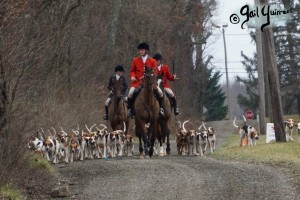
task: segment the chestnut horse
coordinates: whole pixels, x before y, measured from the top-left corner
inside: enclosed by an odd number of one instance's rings
[[[154,90],[157,89],[156,76],[155,71],[146,67],[145,68],[143,83],[141,90],[139,94],[136,98],[134,105],[136,113],[135,119],[136,131],[136,135],[139,139],[139,151],[141,157],[145,152],[145,157],[148,158],[153,155],[153,151],[154,143],[158,133],[158,128],[159,104],[154,95]],[[146,130],[146,123],[150,123],[150,127]],[[144,143],[144,148],[143,146]]]
[[[121,93],[123,89],[123,83],[120,81],[115,80],[115,82],[113,82],[113,88],[112,86],[113,95],[111,103],[109,107],[109,119],[112,130],[124,130],[125,127],[124,127],[126,123],[126,128],[125,135],[127,135],[130,121],[128,114],[127,107],[123,99],[123,97]]]
[[[165,93],[163,98],[162,105],[164,109],[164,116],[160,116],[159,124],[160,126],[160,133],[158,136],[158,140],[160,144],[159,156],[165,156],[166,154],[170,154],[171,149],[170,148],[170,143],[169,139],[170,131],[170,123],[172,110],[169,98],[167,97],[165,92],[163,93]],[[161,81],[159,87],[160,87],[163,92],[164,90],[164,85],[163,81]]]

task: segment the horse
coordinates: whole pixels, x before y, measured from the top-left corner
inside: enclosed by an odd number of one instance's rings
[[[166,93],[165,92],[162,103],[162,107],[164,108],[164,116],[160,116],[159,124],[161,129],[158,135],[158,140],[160,144],[159,156],[165,156],[166,154],[170,154],[171,149],[170,148],[170,143],[169,139],[170,131],[170,126],[171,114],[172,110],[171,105],[169,99],[166,95]],[[164,92],[164,84],[162,80],[159,85],[159,86]],[[167,138],[167,143],[166,141]]]
[[[128,132],[128,128],[130,124],[130,120],[128,116],[128,112],[127,107],[123,99],[122,92],[123,88],[123,84],[122,81],[115,80],[115,82],[113,82],[113,88],[112,86],[113,95],[109,108],[109,117],[110,125],[113,131],[118,130],[124,130],[125,128],[124,126],[126,126],[126,129],[125,134],[126,136]]]
[[[139,140],[139,150],[141,158],[144,152],[146,158],[150,158],[153,154],[153,149],[155,140],[157,136],[159,129],[158,125],[159,109],[159,104],[154,95],[154,90],[157,90],[156,75],[154,70],[145,67],[145,70],[143,80],[142,87],[139,94],[136,98],[134,106],[136,112],[135,121],[135,127],[136,125],[135,133]],[[149,127],[146,131],[146,124],[150,123]],[[144,143],[144,148],[143,146]]]

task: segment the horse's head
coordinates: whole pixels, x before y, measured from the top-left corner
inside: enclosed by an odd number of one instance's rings
[[[117,99],[121,99],[122,95],[122,90],[124,89],[123,87],[123,83],[124,79],[121,81],[114,80],[113,83],[112,90],[114,95]]]
[[[156,81],[157,77],[155,73],[155,70],[147,67],[148,66],[145,66],[144,79],[144,86],[152,89],[153,86],[156,86]]]

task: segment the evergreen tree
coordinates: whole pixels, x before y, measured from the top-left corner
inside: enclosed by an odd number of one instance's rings
[[[258,95],[258,90],[257,86],[258,84],[258,80],[256,76],[254,74],[258,73],[257,72],[256,58],[256,54],[254,54],[254,58],[250,58],[241,52],[241,55],[243,59],[242,63],[249,77],[245,78],[241,78],[240,76],[237,76],[237,82],[238,82],[242,83],[245,87],[248,95],[244,96],[240,94],[237,97],[237,101],[240,106],[244,109],[258,110],[258,100],[259,102]]]
[[[288,9],[292,8],[293,14],[292,19],[286,21],[286,22],[283,26],[279,26],[274,28],[274,32],[275,48],[276,53],[278,62],[278,69],[280,80],[281,87],[281,91],[284,95],[282,97],[283,105],[283,109],[284,113],[289,114],[294,114],[296,109],[296,102],[298,102],[298,114],[300,114],[300,91],[299,87],[300,83],[300,75],[299,58],[300,60],[299,51],[300,43],[299,30],[300,20],[299,16],[300,6],[299,2],[295,3],[295,5],[293,0],[284,0],[282,1],[284,9]]]
[[[206,77],[208,77],[208,79],[206,82],[206,88],[204,94],[204,98],[203,102],[205,107],[207,108],[207,112],[205,114],[205,120],[208,121],[213,121],[220,120],[224,119],[228,111],[228,106],[224,106],[224,102],[226,98],[226,97],[223,91],[222,93],[222,88],[220,84],[219,83],[220,77],[223,75],[218,71],[214,73],[213,72],[213,68],[208,68],[206,71]]]

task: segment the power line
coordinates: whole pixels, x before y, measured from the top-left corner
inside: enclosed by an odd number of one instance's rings
[[[246,72],[229,72],[227,73],[234,74],[249,74]],[[251,73],[253,74],[257,74],[256,71],[255,73]],[[224,73],[226,72],[222,72],[220,73]]]
[[[284,61],[300,61],[300,59],[298,58],[296,59],[280,59],[279,61],[283,62]],[[238,63],[247,62],[245,63],[249,62],[253,62],[251,61],[244,60],[242,61],[226,61],[229,63]],[[211,61],[211,63],[224,63],[224,61]]]
[[[254,37],[255,33],[251,34],[250,32],[249,34],[243,33],[238,34],[240,33],[229,33],[231,34],[226,34],[227,37],[227,35],[230,36],[234,36],[238,35],[247,36],[252,36],[253,35]],[[299,35],[299,33],[288,33],[278,34],[276,35],[276,33],[273,34],[276,36],[281,36],[294,35]],[[213,35],[222,35],[222,33],[216,33],[214,34],[210,34]]]
[[[227,37],[227,35],[230,36],[232,35],[233,36],[239,35],[246,36],[250,36],[252,34],[226,34]],[[211,34],[214,35],[223,35],[221,33],[219,34]]]
[[[250,61],[226,61],[229,63],[237,63],[248,62],[252,62]],[[211,63],[224,63],[224,61],[211,61]]]

